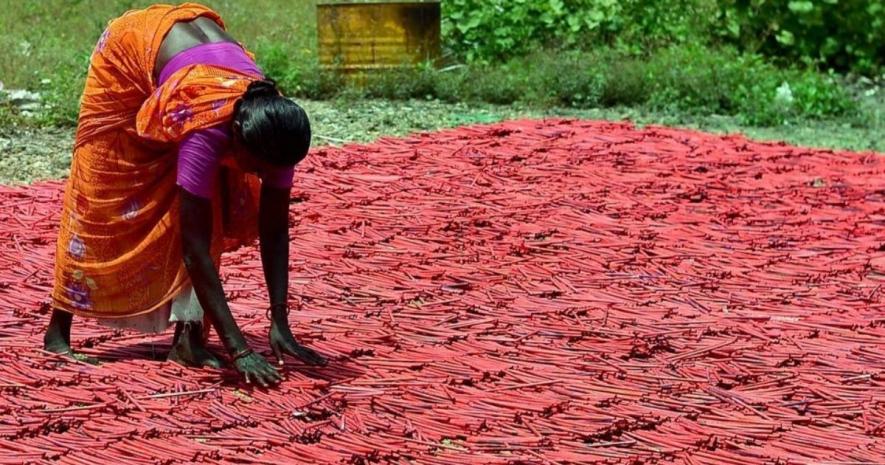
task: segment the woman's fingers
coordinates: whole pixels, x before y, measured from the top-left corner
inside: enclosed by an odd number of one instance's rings
[[[275,384],[279,382],[281,378],[277,370],[262,357],[259,356],[260,360],[260,364],[258,368],[259,372],[263,382],[271,384]]]
[[[266,364],[262,369],[262,374],[264,378],[269,381],[274,383],[278,381],[279,379],[278,373],[276,371],[270,364]]]
[[[277,360],[279,366],[284,364],[283,355],[283,351],[280,349],[278,344],[271,342],[271,348],[274,356]]]
[[[326,360],[312,349],[302,346],[296,346],[295,348],[289,347],[288,349],[290,354],[300,359],[309,365],[321,366],[326,364]]]
[[[262,356],[253,353],[243,360],[240,369],[243,373],[247,384],[252,384],[253,379],[257,383],[264,387],[268,387],[279,382],[282,378],[275,368]]]

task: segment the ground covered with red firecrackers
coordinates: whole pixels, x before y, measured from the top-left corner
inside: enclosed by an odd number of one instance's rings
[[[287,380],[275,389],[251,389],[232,372],[188,369],[161,361],[172,338],[115,331],[75,318],[74,348],[105,360],[98,366],[62,361],[38,350],[47,321],[61,182],[0,188],[0,463],[127,464],[229,463],[566,464],[570,463],[795,464],[885,463],[885,189],[885,161],[880,154],[814,150],[666,128],[637,129],[626,123],[557,120],[508,122],[315,151],[298,171],[291,212],[291,318],[296,336],[332,359],[326,368],[308,368],[290,359],[283,369]],[[247,247],[224,257],[223,276],[232,309],[254,348],[268,354],[265,292],[257,247]]]

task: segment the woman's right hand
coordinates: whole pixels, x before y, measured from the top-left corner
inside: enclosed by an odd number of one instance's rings
[[[243,374],[247,383],[251,383],[253,380],[265,387],[276,384],[282,380],[282,378],[277,370],[260,355],[254,352],[250,353],[234,360],[234,365],[238,372]]]

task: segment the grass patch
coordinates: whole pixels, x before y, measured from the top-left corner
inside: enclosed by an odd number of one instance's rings
[[[48,125],[66,125],[75,123],[91,52],[108,21],[131,9],[142,8],[157,2],[147,0],[43,0],[18,2],[9,1],[3,2],[0,18],[0,49],[4,50],[0,66],[0,77],[6,88],[23,88],[40,92],[50,109],[39,117],[37,123]],[[202,0],[201,3],[219,12],[235,37],[261,56],[275,57],[284,56],[291,62],[313,60],[316,40],[315,0],[282,1],[274,0]],[[0,107],[0,122],[17,118],[9,109]],[[288,65],[292,69],[304,68]]]
[[[725,115],[737,117],[743,124],[767,126],[812,119],[851,117],[861,120],[863,110],[835,77],[807,69],[784,69],[773,66],[758,56],[739,53],[730,49],[713,49],[697,47],[672,47],[658,50],[643,56],[632,55],[612,49],[602,49],[592,52],[563,52],[541,51],[497,65],[473,65],[452,69],[437,70],[427,66],[398,70],[370,77],[358,95],[373,98],[404,99],[436,99],[447,102],[464,102],[582,108],[636,106],[652,111],[679,112],[694,115]],[[340,87],[337,92],[328,87],[328,80],[322,80],[324,87],[314,88],[305,83],[291,90],[298,96],[308,98],[327,98],[354,90]]]

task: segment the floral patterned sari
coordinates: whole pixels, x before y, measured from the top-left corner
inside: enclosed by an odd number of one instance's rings
[[[207,16],[223,27],[220,17],[209,8],[190,3],[177,6],[161,5],[129,12],[111,22],[94,49],[82,99],[70,177],[66,184],[56,258],[53,303],[58,308],[82,316],[101,318],[124,318],[145,314],[165,305],[190,284],[182,257],[176,172],[177,145],[189,132],[230,121],[235,103],[255,77],[224,68],[196,65],[183,68],[158,87],[152,73],[162,40],[176,22]],[[217,266],[221,252],[256,239],[259,180],[227,164],[213,199],[214,218],[212,254]]]

